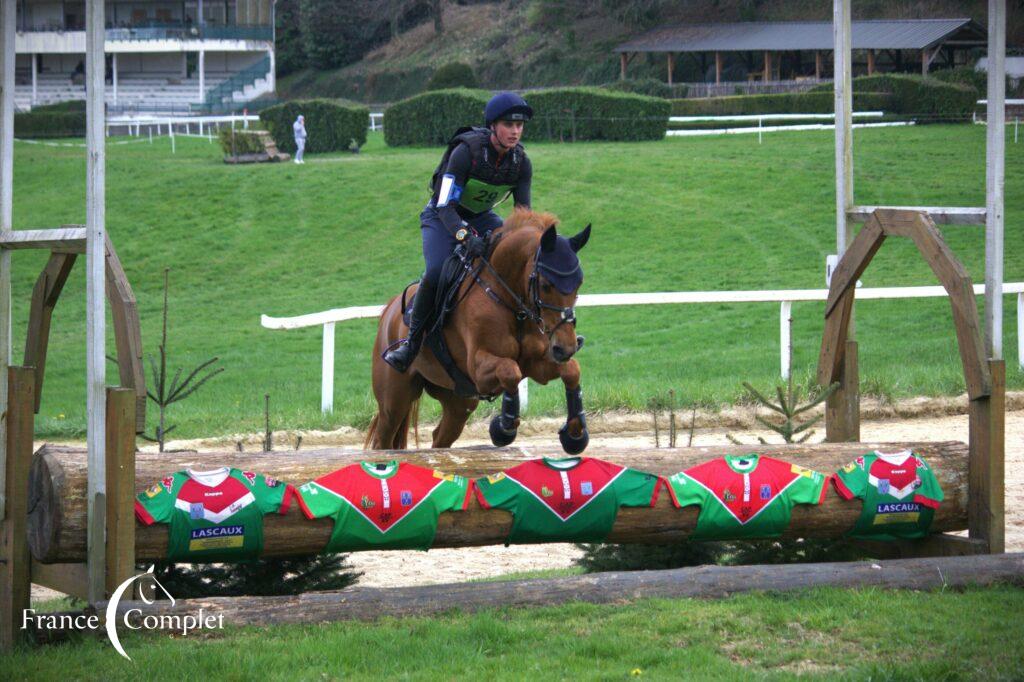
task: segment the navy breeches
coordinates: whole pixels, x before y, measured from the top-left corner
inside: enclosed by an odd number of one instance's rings
[[[421,229],[425,270],[423,277],[433,284],[437,284],[444,263],[453,252],[458,243],[454,237],[445,227],[438,214],[436,207],[428,203],[421,214]],[[486,236],[490,231],[502,225],[503,219],[491,210],[467,221],[470,226],[482,236]]]

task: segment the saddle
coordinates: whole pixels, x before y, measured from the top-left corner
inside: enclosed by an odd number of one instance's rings
[[[423,342],[431,351],[454,383],[454,391],[459,397],[480,399],[492,401],[497,395],[489,396],[481,395],[472,379],[458,367],[446,343],[443,331],[448,318],[462,300],[459,296],[460,289],[466,278],[472,276],[476,270],[464,254],[461,245],[444,263],[437,288],[433,316],[429,321]],[[406,287],[402,295],[403,321],[409,326],[413,302],[408,300],[408,290],[415,282]],[[488,253],[493,246],[493,241],[488,248]]]

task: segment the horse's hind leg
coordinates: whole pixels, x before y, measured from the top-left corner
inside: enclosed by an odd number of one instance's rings
[[[476,408],[479,402],[477,399],[460,398],[452,390],[427,383],[426,390],[430,396],[438,400],[442,406],[442,418],[432,433],[432,447],[437,448],[446,448],[451,446],[461,434],[469,417]]]
[[[405,430],[408,429],[410,410],[423,392],[424,380],[418,375],[401,375],[392,371],[395,377],[390,379],[384,390],[375,390],[378,404],[378,413],[376,427],[370,442],[371,449],[392,449],[404,447],[406,440]]]

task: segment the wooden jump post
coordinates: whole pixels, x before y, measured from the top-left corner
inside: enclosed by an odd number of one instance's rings
[[[861,207],[855,204],[853,185],[851,0],[833,0],[836,191],[836,243],[841,260],[832,276],[818,370],[818,382],[824,385],[837,382],[841,385],[826,403],[826,439],[831,442],[860,441],[858,352],[854,330],[855,283],[887,237],[910,238],[949,294],[969,401],[969,539],[941,535],[933,544],[938,552],[1004,552],[1005,364],[1002,355],[1002,314],[1005,111],[1005,50],[1006,0],[989,0],[986,174],[986,208]],[[981,324],[970,279],[962,264],[945,244],[935,224],[986,225],[985,312]],[[855,239],[847,226],[858,221],[865,224]],[[930,60],[924,53],[924,69]]]

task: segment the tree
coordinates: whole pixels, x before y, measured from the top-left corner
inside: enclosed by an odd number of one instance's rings
[[[443,33],[443,13],[441,0],[431,0],[431,7],[434,23],[434,29],[436,34],[440,34]]]
[[[301,21],[300,0],[278,0],[276,4],[275,17],[275,29],[276,69],[278,75],[285,75],[302,69],[307,66],[307,56],[305,52],[301,27]]]

